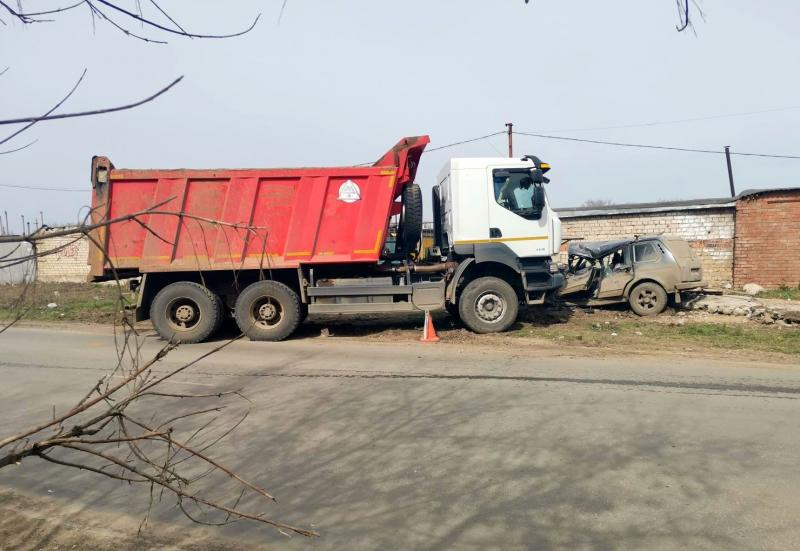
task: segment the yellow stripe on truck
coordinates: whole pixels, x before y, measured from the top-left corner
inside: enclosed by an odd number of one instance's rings
[[[533,236],[531,237],[507,238],[484,239],[480,240],[471,240],[455,241],[455,245],[478,244],[486,243],[505,242],[527,241],[534,240],[546,240],[550,238],[547,236]]]

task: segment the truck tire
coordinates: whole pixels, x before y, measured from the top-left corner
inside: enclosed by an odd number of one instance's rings
[[[398,228],[396,252],[401,256],[406,257],[411,253],[416,251],[422,235],[423,205],[422,193],[419,184],[413,183],[406,186],[403,191],[402,200],[403,207]]]
[[[299,324],[302,316],[300,303],[298,295],[289,287],[276,281],[258,281],[246,287],[236,300],[234,316],[239,328],[246,336],[255,341],[279,341],[283,340],[293,333]]]
[[[644,282],[635,286],[632,290],[629,296],[629,303],[632,310],[639,316],[650,316],[659,314],[666,308],[668,299],[667,294],[663,287],[657,283],[653,282]]]
[[[475,279],[467,284],[458,299],[458,312],[461,320],[472,331],[478,333],[486,333],[501,332],[507,330],[517,319],[519,308],[519,299],[516,292],[510,284],[500,278],[488,276]]]
[[[195,343],[203,341],[213,334],[221,325],[224,319],[222,302],[217,295],[202,285],[192,282],[177,282],[168,285],[159,291],[153,300],[150,309],[150,318],[156,331],[163,339],[173,343]]]

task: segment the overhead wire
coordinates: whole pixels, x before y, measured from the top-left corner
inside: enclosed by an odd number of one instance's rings
[[[713,120],[748,116],[796,110],[800,109],[800,106],[788,106],[782,107],[760,110],[704,116],[690,118],[647,122],[605,126],[548,130],[542,131],[546,133],[579,132],[590,131],[624,129],[650,127]]]
[[[456,146],[479,141],[487,139],[496,136],[506,134],[505,130],[496,132],[474,138],[459,141],[436,147],[427,149],[424,152],[428,153],[445,149]]]
[[[630,143],[563,136],[559,136],[519,131],[514,131],[513,134],[517,135],[556,140],[568,141],[613,146],[622,147],[652,149],[717,155],[722,154],[726,154],[724,150],[699,149],[695,148]],[[800,159],[800,155],[788,155],[744,152],[730,151],[731,156],[732,155],[771,158],[792,159]]]
[[[4,184],[0,183],[0,187],[6,188],[10,188],[28,190],[46,191],[67,192],[88,192],[90,188],[82,189],[73,189],[57,188],[43,187],[29,186],[8,184]]]
[[[524,136],[545,139],[558,140],[621,147],[661,150],[693,153],[721,155],[725,154],[725,150],[718,150],[671,146],[632,143],[554,135],[519,131],[513,131],[514,135]],[[476,137],[458,141],[425,150],[425,154],[483,140],[508,133],[504,131],[498,131]],[[0,187],[28,190],[62,192],[87,192],[89,189],[72,189],[28,186],[9,184],[0,184]],[[800,155],[787,155],[764,153],[730,151],[730,155],[765,158],[786,159],[800,159]],[[370,162],[358,164],[353,166],[363,166],[373,164]]]

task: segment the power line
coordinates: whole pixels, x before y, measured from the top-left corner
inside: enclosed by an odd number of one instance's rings
[[[640,123],[635,123],[619,125],[595,127],[548,130],[543,132],[550,133],[574,132],[636,128],[666,125],[713,120],[779,112],[794,110],[800,109],[800,106],[789,106],[762,110],[714,115],[699,117]]]
[[[8,184],[0,184],[0,187],[9,188],[21,189],[26,190],[47,191],[66,192],[79,192],[86,193],[89,189],[72,189],[54,188],[44,187],[28,186]]]
[[[434,148],[426,149],[425,152],[428,153],[456,146],[479,141],[507,133],[504,131],[497,132],[474,138],[464,140],[440,146]]]
[[[471,143],[483,140],[500,135],[506,134],[505,130],[485,135],[455,142],[432,148],[426,148],[423,153],[429,153],[469,143]],[[367,162],[354,165],[358,167],[371,165],[375,162]]]
[[[719,155],[726,153],[722,150],[713,150],[643,144],[638,144],[580,138],[514,131],[514,134],[545,139],[549,139],[614,146],[663,150]],[[792,159],[800,159],[800,155],[784,155],[730,151],[731,155],[771,158]]]
[[[580,138],[517,131],[512,134],[545,139],[549,139],[611,146],[660,150],[719,155],[725,154],[725,150],[715,150],[645,144],[639,144]],[[426,149],[425,154],[465,144],[484,140],[493,137],[506,134],[505,130],[496,132],[439,146],[435,148]],[[37,191],[72,192],[86,193],[89,189],[70,189],[28,186],[8,184],[0,184],[0,187]],[[784,159],[800,159],[800,155],[786,155],[731,151],[730,155]],[[369,162],[353,166],[363,166],[373,164]]]

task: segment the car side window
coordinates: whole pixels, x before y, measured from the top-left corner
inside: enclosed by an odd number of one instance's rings
[[[639,243],[634,245],[634,261],[638,263],[647,262],[653,262],[659,260],[661,256],[661,254],[651,242],[647,242],[645,243]]]

